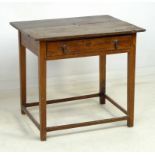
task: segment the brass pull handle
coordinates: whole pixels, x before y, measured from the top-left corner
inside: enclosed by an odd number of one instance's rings
[[[115,49],[119,49],[118,48],[119,41],[117,40],[115,40],[113,41]]]
[[[66,44],[63,44],[61,48],[64,54],[66,54],[70,51],[68,51],[67,46]]]

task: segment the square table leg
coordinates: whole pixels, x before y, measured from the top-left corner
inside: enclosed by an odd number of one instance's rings
[[[46,130],[46,44],[43,40],[42,42],[41,40],[40,45],[38,59],[38,64],[39,80],[39,105],[40,121],[40,140],[45,141],[46,139],[46,133],[47,135]]]
[[[18,32],[19,50],[19,61],[20,77],[20,97],[21,113],[24,114],[26,113],[22,110],[22,106],[26,104],[26,48],[22,45],[21,40],[21,34],[22,33]]]
[[[134,124],[134,98],[135,82],[135,67],[136,51],[136,34],[134,34],[132,38],[132,47],[130,51],[128,53],[128,73],[127,88],[127,105],[128,119],[127,123],[128,127],[132,127]]]
[[[106,93],[106,54],[105,53],[101,55],[99,55],[99,85],[100,91],[99,89],[100,93],[100,104],[105,104],[105,98],[104,94]]]

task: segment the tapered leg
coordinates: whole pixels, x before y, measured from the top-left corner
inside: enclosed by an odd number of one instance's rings
[[[21,34],[19,31],[18,35],[19,45],[19,60],[20,76],[20,97],[21,113],[24,114],[25,114],[23,110],[22,111],[22,106],[26,104],[26,51],[25,47],[21,44]]]
[[[130,51],[128,53],[128,73],[127,88],[127,107],[128,115],[128,119],[127,123],[128,127],[132,127],[134,124],[134,97],[135,81],[135,65],[136,49],[136,35],[134,34],[132,38],[132,47]]]
[[[100,104],[105,104],[105,96],[104,95],[106,91],[106,55],[104,52],[103,54],[99,56],[99,80],[100,94]]]
[[[39,77],[39,104],[40,120],[40,140],[45,141],[46,139],[46,56],[45,58],[46,50],[46,43],[41,41],[40,44],[40,49],[38,57],[38,61]]]

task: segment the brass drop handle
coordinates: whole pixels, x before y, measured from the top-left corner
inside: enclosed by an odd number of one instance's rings
[[[61,47],[62,50],[64,54],[70,53],[69,52],[67,48],[67,45],[65,44],[64,43]]]
[[[119,41],[117,40],[115,40],[113,41],[115,49],[119,49],[118,48]]]

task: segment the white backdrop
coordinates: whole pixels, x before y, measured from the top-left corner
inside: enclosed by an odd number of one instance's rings
[[[19,87],[18,54],[18,46],[17,31],[12,27],[9,24],[10,21],[15,21],[32,20],[54,18],[72,17],[81,16],[108,14],[121,19],[133,23],[148,30],[144,33],[139,33],[137,40],[137,74],[143,75],[149,74],[155,72],[155,45],[154,41],[155,27],[155,3],[151,2],[131,2],[111,1],[109,2],[97,0],[88,1],[88,0],[69,1],[65,0],[64,1],[57,0],[49,2],[45,1],[41,2],[24,2],[4,3],[0,2],[0,90],[11,89],[15,89]],[[97,74],[98,70],[98,57],[91,57],[93,58],[77,59],[71,59],[67,60],[55,61],[48,63],[48,78],[57,77],[64,78],[70,76],[88,75],[93,74]],[[112,71],[125,70],[126,66],[126,57],[117,55],[117,56],[108,57],[108,69]],[[37,76],[37,60],[35,56],[28,51],[28,84],[33,83]]]

